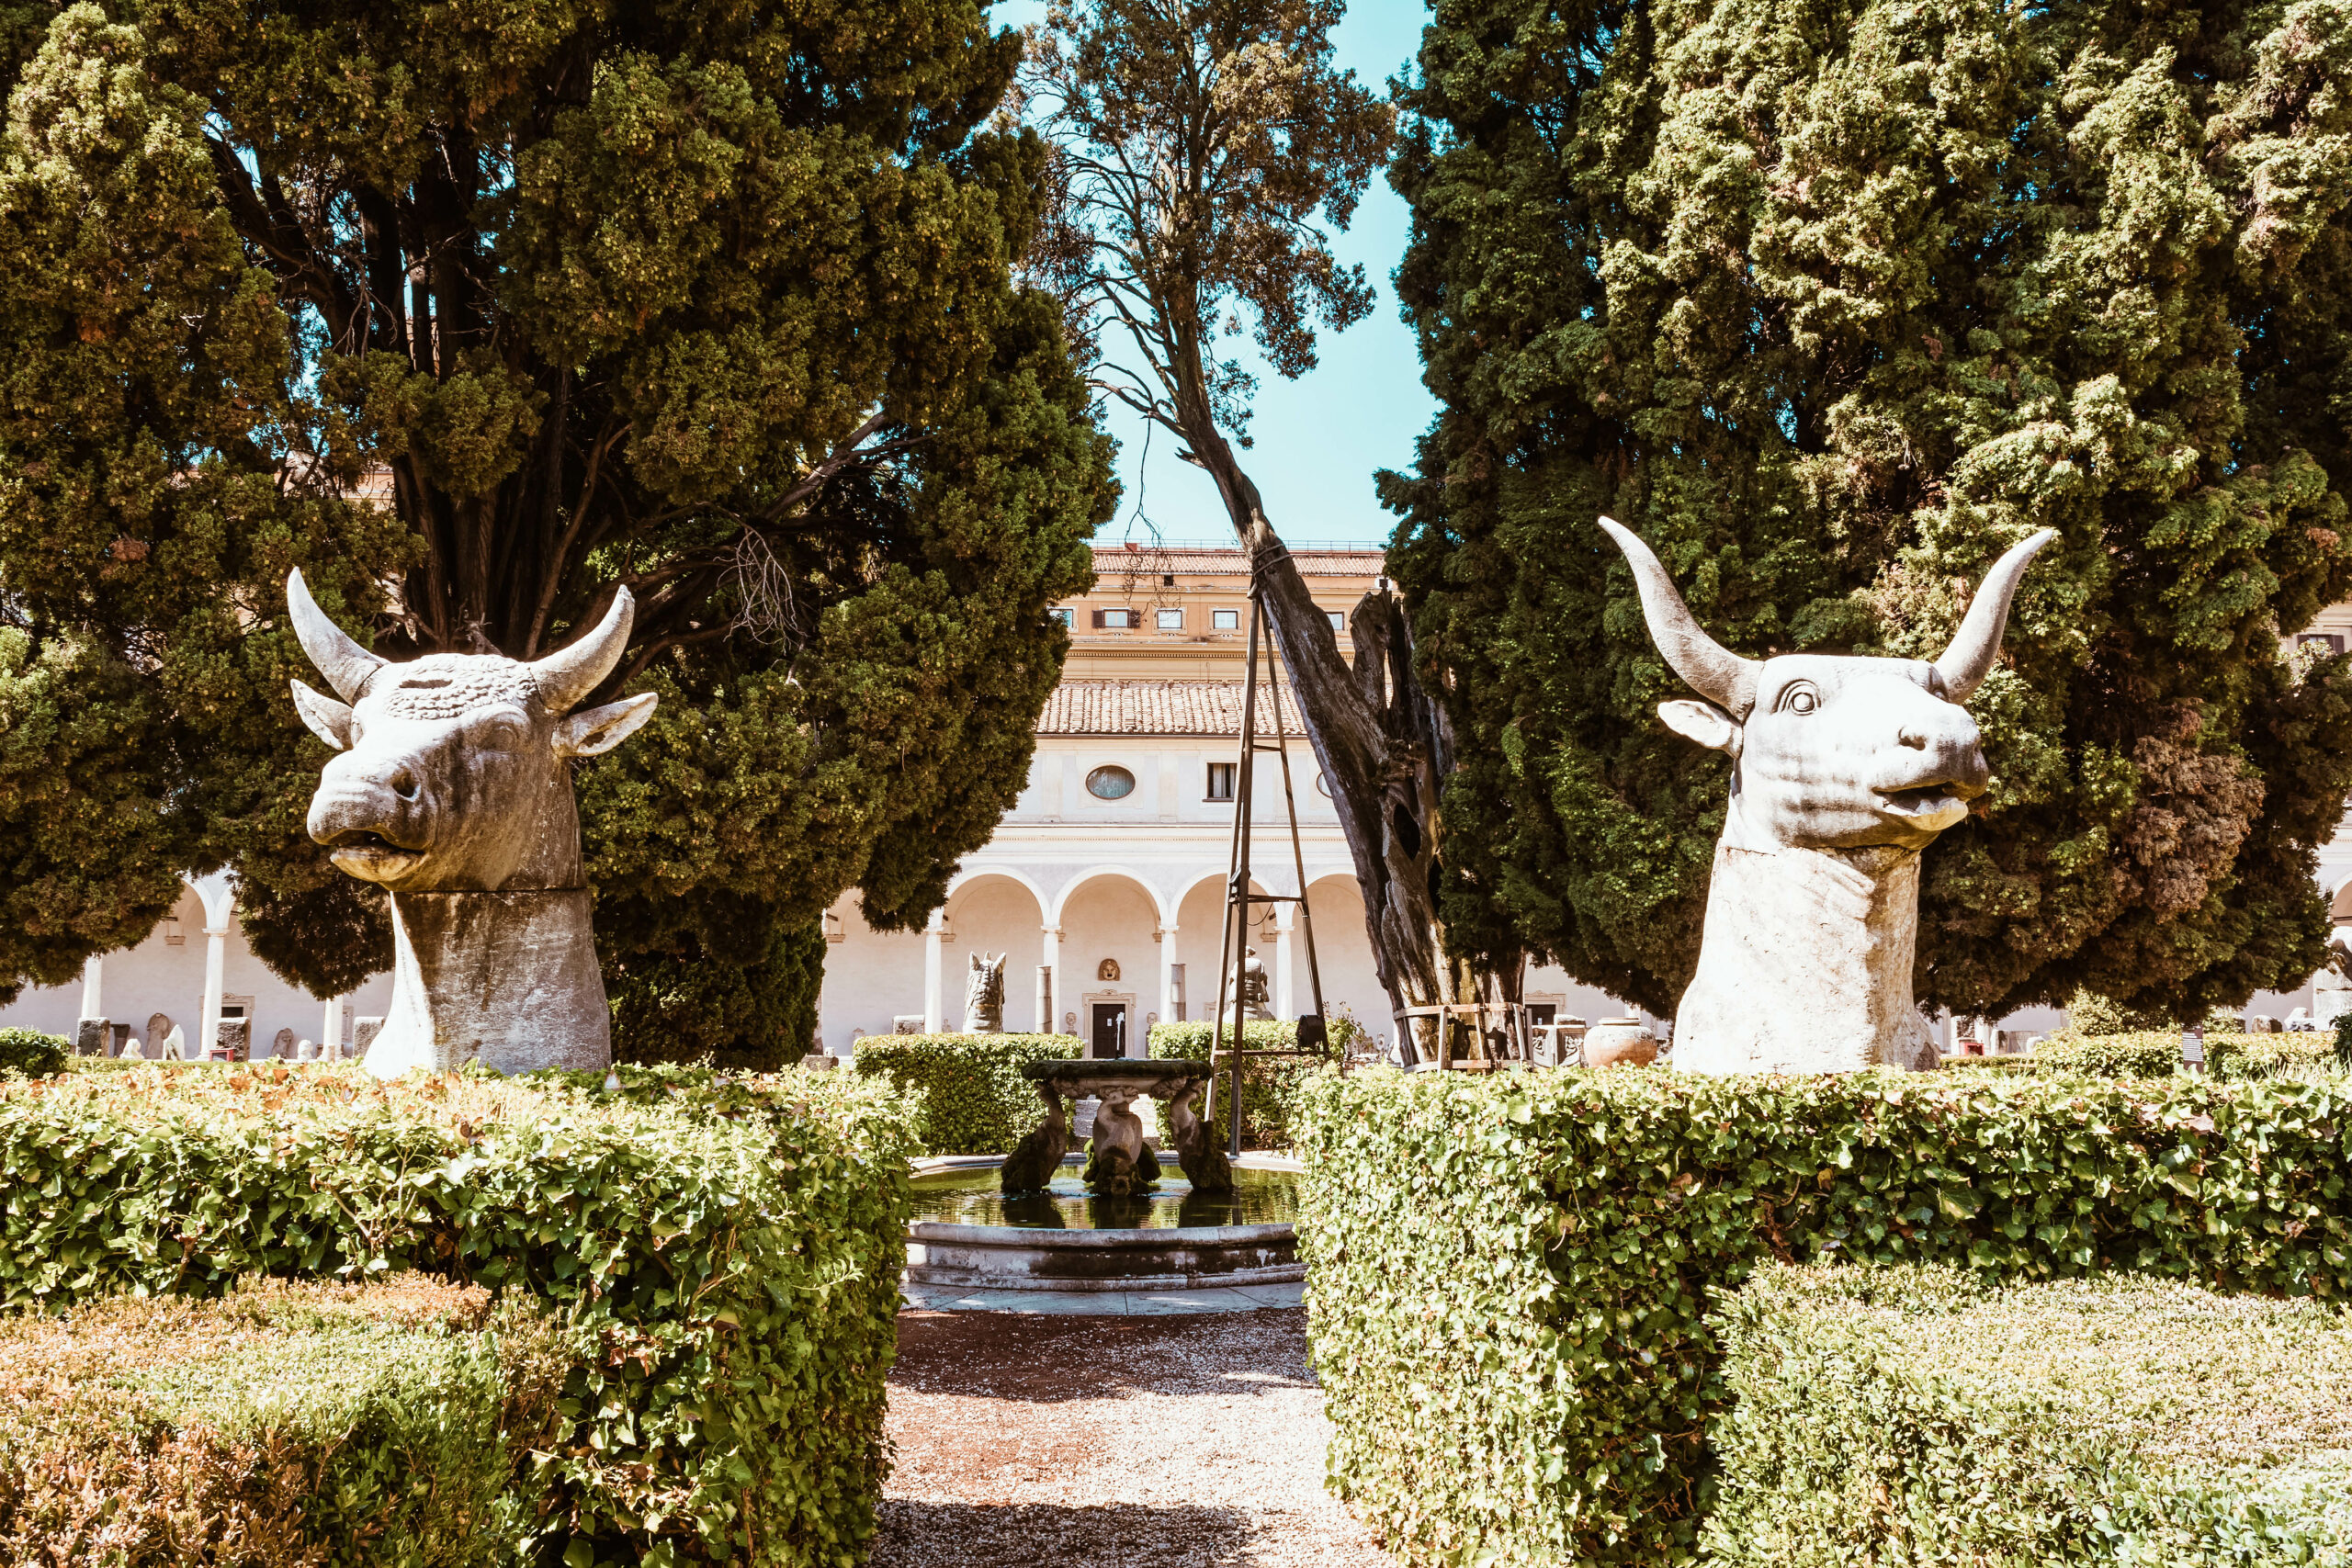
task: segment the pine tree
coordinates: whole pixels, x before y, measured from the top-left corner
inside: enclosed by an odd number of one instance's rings
[[[1067,358],[1055,301],[1012,276],[1037,226],[1044,150],[1034,135],[985,128],[1020,55],[970,0],[702,0],[685,5],[523,0],[485,13],[425,2],[138,0],[110,24],[90,5],[62,13],[16,85],[0,231],[39,287],[10,289],[7,350],[72,353],[83,297],[149,311],[153,330],[83,376],[95,399],[72,435],[105,456],[71,473],[43,455],[56,410],[19,394],[0,434],[0,480],[12,490],[0,582],[31,658],[96,661],[169,733],[170,758],[135,775],[118,764],[154,740],[111,722],[94,768],[178,832],[86,858],[128,891],[122,869],[232,863],[257,952],[322,990],[346,985],[381,917],[305,840],[301,810],[324,754],[291,720],[283,682],[301,667],[282,617],[285,570],[300,563],[329,612],[387,656],[484,649],[528,659],[562,644],[627,584],[640,605],[630,651],[606,689],[661,693],[653,724],[578,781],[600,939],[616,989],[707,1044],[725,1043],[724,1018],[805,1017],[808,997],[721,1000],[682,1022],[701,988],[679,966],[745,953],[742,984],[809,985],[796,939],[850,885],[880,927],[922,920],[1024,783],[1035,717],[1057,677],[1064,636],[1045,611],[1089,580],[1086,537],[1112,506],[1107,449]],[[96,212],[17,172],[44,155],[96,190],[150,182]],[[93,915],[42,973],[135,931],[153,911],[118,900],[112,925]],[[194,298],[224,324],[197,340]]]
[[[1996,780],[1980,810],[1928,852],[1917,978],[1923,1001],[1983,1012],[2090,991],[2182,1017],[2301,980],[2319,962],[2327,923],[2312,870],[2352,784],[2352,688],[2342,660],[2280,656],[2278,641],[2352,585],[2345,517],[2352,310],[2352,32],[2341,6],[1731,0],[1555,7],[1499,0],[1442,0],[1403,102],[1413,119],[1392,172],[1416,219],[1398,285],[1442,407],[1410,475],[1384,481],[1401,521],[1394,556],[1433,679],[1449,692],[1463,764],[1449,784],[1448,926],[1465,945],[1547,951],[1582,979],[1668,1011],[1692,970],[1727,764],[1668,735],[1652,709],[1680,692],[1648,643],[1629,577],[1593,524],[1606,511],[1651,541],[1714,637],[1747,654],[1805,649],[1932,657],[1986,563],[2038,526],[2058,528],[2011,615],[2005,661],[1973,701]]]

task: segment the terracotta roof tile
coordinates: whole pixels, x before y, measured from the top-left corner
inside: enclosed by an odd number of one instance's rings
[[[1243,682],[1238,681],[1120,680],[1064,680],[1050,698],[1037,726],[1037,734],[1069,736],[1175,736],[1238,737],[1242,724]],[[1282,694],[1282,722],[1285,733],[1295,739],[1303,738],[1301,720],[1294,700],[1285,689]],[[1266,704],[1274,688],[1261,683],[1259,719],[1261,734],[1271,734],[1273,717]]]
[[[1244,558],[1238,548],[1219,548],[1178,545],[1131,551],[1118,546],[1096,546],[1092,551],[1097,576],[1109,581],[1133,573],[1141,576],[1166,574],[1246,575]],[[1291,551],[1303,577],[1375,575],[1383,570],[1385,552],[1377,548],[1336,548],[1295,547]]]

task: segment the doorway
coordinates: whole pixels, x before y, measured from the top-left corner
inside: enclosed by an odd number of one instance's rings
[[[1090,1005],[1091,1024],[1090,1041],[1090,1056],[1096,1059],[1113,1059],[1125,1056],[1128,1025],[1128,1007],[1125,1002],[1096,1002]]]

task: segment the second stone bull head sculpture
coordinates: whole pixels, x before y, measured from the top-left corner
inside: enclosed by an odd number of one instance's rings
[[[1652,638],[1673,671],[1708,701],[1663,703],[1658,713],[1671,729],[1732,758],[1730,799],[1713,862],[1698,968],[1675,1017],[1673,1059],[1678,1069],[1714,1073],[1844,1071],[1877,1066],[1933,1068],[1938,1052],[1915,1005],[1913,987],[1921,850],[1962,818],[1990,781],[1977,728],[1962,705],[1996,663],[2010,603],[2028,563],[2056,534],[2046,529],[2011,548],[1991,568],[1949,648],[1935,661],[1799,653],[1753,660],[1724,650],[1698,626],[1657,558],[1631,532],[1605,517],[1600,521],[1632,567]]]
[[[394,996],[366,1064],[379,1077],[416,1068],[445,1072],[472,1061],[504,1073],[550,1066],[601,1069],[611,1062],[609,1014],[595,953],[569,759],[608,751],[650,718],[657,697],[647,694],[581,712],[573,709],[616,666],[628,639],[634,604],[624,588],[600,624],[569,647],[530,664],[493,655],[432,655],[395,665],[363,649],[323,615],[296,571],[287,584],[296,637],[341,701],[293,681],[293,699],[307,728],[340,753],[328,763],[308,813],[308,829],[341,869],[390,893],[395,936]]]

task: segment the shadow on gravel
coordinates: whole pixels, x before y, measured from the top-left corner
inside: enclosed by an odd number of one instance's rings
[[[1043,1404],[1102,1397],[1121,1393],[1247,1394],[1280,1387],[1310,1387],[1315,1382],[1305,1362],[1305,1310],[1268,1309],[1248,1313],[1160,1317],[1032,1316],[988,1313],[901,1312],[898,1321],[899,1357],[888,1380],[894,1386]]]
[[[1158,1507],[1131,1504],[1071,1506],[1053,1505],[990,1505],[884,1499],[870,1568],[1221,1568],[1239,1564],[1261,1524],[1239,1509],[1196,1506]]]

